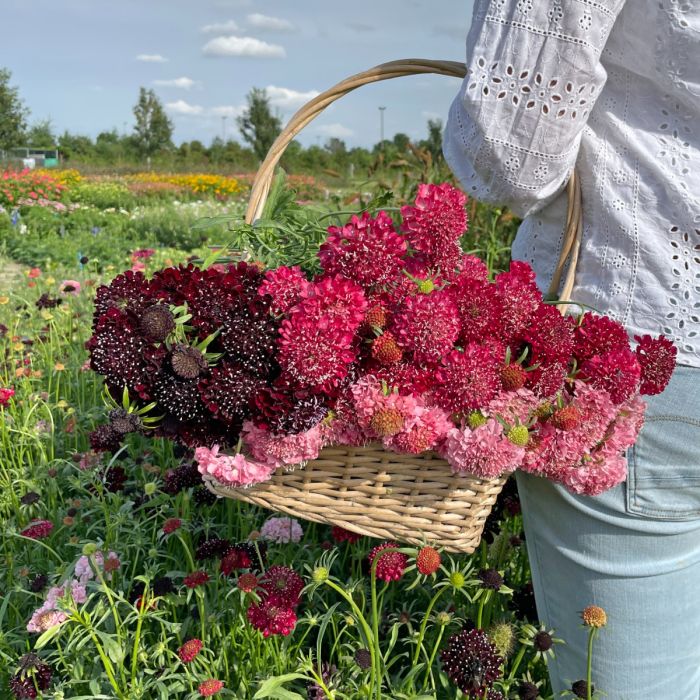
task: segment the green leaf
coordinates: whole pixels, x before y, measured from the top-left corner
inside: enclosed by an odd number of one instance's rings
[[[279,698],[283,700],[305,700],[302,696],[291,691],[287,691],[281,686],[285,683],[295,680],[305,679],[307,677],[303,674],[297,673],[290,673],[279,676],[269,678],[263,682],[258,690],[253,697],[253,700],[260,700],[266,698]],[[286,696],[278,694],[280,690],[290,694]]]
[[[121,646],[119,645],[114,636],[98,631],[97,633],[101,639],[106,653],[110,659],[116,664],[121,664],[124,659],[124,652]]]
[[[45,631],[37,640],[35,644],[35,649],[39,649],[43,648],[46,644],[60,633],[61,629],[61,624],[52,627]]]

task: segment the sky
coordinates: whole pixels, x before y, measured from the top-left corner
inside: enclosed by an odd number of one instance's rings
[[[412,57],[463,61],[472,0],[203,0],[0,0],[0,67],[8,67],[24,101],[31,111],[30,122],[50,118],[55,132],[67,131],[95,136],[103,130],[132,131],[134,106],[140,86],[154,89],[174,123],[174,143],[197,139],[208,145],[216,135],[241,140],[235,122],[252,87],[267,88],[273,107],[285,121],[307,100],[346,77],[384,61]],[[332,105],[300,134],[300,142],[325,144],[330,136],[342,138],[348,146],[370,146],[380,139],[380,106],[384,106],[384,137],[403,131],[415,140],[427,136],[427,119],[446,118],[448,107],[460,87],[457,79],[430,75],[404,78],[363,87]]]

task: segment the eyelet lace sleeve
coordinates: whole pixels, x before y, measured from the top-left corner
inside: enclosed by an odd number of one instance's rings
[[[581,138],[590,112],[608,76],[598,59],[625,0],[550,0],[477,0],[472,25],[467,41],[467,73],[459,93],[451,107],[444,136],[444,155],[467,193],[479,199],[507,205],[519,216],[525,216],[540,209],[562,190],[574,166]]]

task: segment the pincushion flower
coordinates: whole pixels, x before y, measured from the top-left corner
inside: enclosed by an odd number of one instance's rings
[[[272,600],[265,599],[259,603],[251,603],[247,610],[247,618],[252,627],[260,631],[266,637],[273,635],[287,636],[293,631],[296,624],[297,618],[295,611],[290,607],[285,607]]]
[[[317,458],[323,446],[323,432],[322,427],[318,425],[307,431],[291,435],[274,434],[267,430],[257,427],[252,421],[246,421],[243,425],[242,436],[244,444],[254,458],[266,466],[268,470],[273,470],[278,467],[292,467]]]
[[[285,607],[296,608],[300,601],[300,595],[304,585],[304,581],[294,570],[289,567],[280,565],[276,565],[268,568],[264,575],[260,580],[260,586],[263,592],[262,595],[265,600],[271,600]]]
[[[45,539],[50,535],[54,527],[53,521],[45,520],[33,520],[28,527],[21,531],[20,535],[33,539]]]
[[[575,355],[580,363],[594,356],[616,349],[629,347],[629,340],[625,328],[617,321],[609,317],[587,312],[581,318],[574,331]]]
[[[451,681],[470,698],[482,698],[493,682],[501,676],[501,666],[503,659],[499,656],[495,647],[488,637],[487,633],[480,629],[462,630],[449,638],[447,647],[441,651],[440,656],[444,670]]]
[[[484,411],[491,416],[497,416],[503,419],[510,424],[517,423],[527,423],[532,414],[541,403],[541,399],[529,389],[525,388],[521,388],[514,391],[503,391],[499,393],[490,401],[486,405]]]
[[[512,261],[509,270],[496,275],[495,280],[496,288],[503,302],[502,323],[502,340],[507,344],[525,329],[542,301],[542,295],[536,285],[534,272],[530,266],[523,262],[517,261]]]
[[[408,427],[384,441],[384,445],[401,453],[418,454],[435,448],[445,440],[448,434],[455,426],[449,414],[439,407],[418,406],[413,413]]]
[[[614,403],[619,404],[629,398],[638,387],[641,374],[641,369],[636,356],[629,348],[616,348],[595,356],[584,362],[581,366],[580,376],[590,382],[592,386],[607,391]]]
[[[299,542],[303,535],[303,529],[296,519],[288,517],[273,516],[269,518],[264,522],[260,532],[262,538],[277,543],[282,543]]]
[[[201,697],[210,697],[220,692],[224,687],[224,683],[217,679],[208,679],[199,684],[198,691]]]
[[[386,549],[397,549],[399,545],[395,542],[385,542],[374,547],[369,554],[367,558],[371,567],[376,559],[376,578],[385,582],[396,581],[402,577],[408,564],[408,556],[398,551],[393,551],[385,552]]]
[[[476,278],[466,275],[460,275],[450,289],[461,319],[461,330],[460,341],[464,344],[471,342],[480,342],[486,337],[500,337],[502,333],[502,326],[503,300],[496,287],[485,279]]]
[[[267,295],[272,297],[271,311],[276,315],[281,316],[300,301],[301,295],[310,284],[299,266],[290,267],[282,266],[276,269],[265,271],[265,280],[258,289],[258,294],[262,296]]]
[[[655,339],[648,335],[634,337],[638,344],[636,350],[636,357],[641,369],[641,377],[640,394],[653,395],[661,393],[669,382],[676,364],[677,348],[663,335]]]
[[[15,390],[12,388],[4,387],[0,387],[0,408],[4,408],[8,405],[10,400],[15,394]]]
[[[290,310],[290,316],[301,315],[316,321],[327,319],[340,323],[347,330],[354,333],[363,322],[368,306],[368,301],[362,288],[355,282],[340,275],[324,277],[305,287],[300,294],[301,302]]]
[[[82,287],[79,281],[75,280],[65,279],[59,286],[59,291],[63,296],[68,295],[79,296]]]
[[[201,640],[195,638],[187,641],[177,651],[178,656],[183,663],[191,663],[198,655],[203,648],[203,644]]]
[[[233,455],[220,454],[220,447],[216,445],[212,448],[200,447],[195,450],[194,457],[201,475],[213,477],[217,481],[225,485],[235,487],[248,486],[268,480],[272,473],[273,467],[262,462],[249,459],[240,453]]]
[[[342,227],[332,226],[328,228],[328,236],[319,250],[318,257],[324,272],[328,275],[339,274],[358,283],[366,288],[385,284],[396,277],[403,266],[403,258],[407,249],[407,243],[404,237],[395,232],[391,218],[385,212],[381,212],[373,219],[367,211],[360,217],[353,215],[348,223]]]

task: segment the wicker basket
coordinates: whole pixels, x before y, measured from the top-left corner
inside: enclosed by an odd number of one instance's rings
[[[318,458],[293,471],[277,471],[269,481],[247,488],[235,489],[210,481],[207,487],[218,495],[243,501],[319,523],[338,525],[362,535],[396,540],[417,545],[427,542],[453,552],[471,553],[478,546],[486,519],[507,478],[487,479],[452,473],[448,463],[433,453],[406,455],[387,451],[379,444],[363,447],[336,446],[325,448]],[[403,76],[428,73],[457,77],[464,77],[465,65],[459,62],[406,59],[383,64],[348,78],[318,96],[299,109],[274,143],[255,177],[245,220],[250,224],[261,216],[277,162],[292,139],[328,105],[361,85]],[[580,188],[574,173],[568,184],[568,209],[561,256],[549,291],[567,299],[571,291],[581,232],[581,203]],[[569,261],[564,285],[559,284]]]

